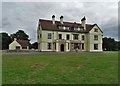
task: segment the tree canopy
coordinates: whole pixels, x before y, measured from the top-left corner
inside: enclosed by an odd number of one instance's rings
[[[103,40],[103,50],[112,51],[120,49],[118,47],[118,43],[120,43],[116,41],[112,38],[110,38],[104,37]]]
[[[15,37],[16,38],[19,40],[30,40],[28,38],[30,37],[22,30],[18,30],[17,32],[10,35],[10,36],[13,41]]]
[[[7,34],[9,33],[0,33],[0,40],[2,43],[2,48],[1,46],[2,50],[10,48],[9,47],[9,45],[12,41],[9,35]]]
[[[36,49],[38,49],[38,44],[39,43],[35,42],[31,45],[31,48]]]

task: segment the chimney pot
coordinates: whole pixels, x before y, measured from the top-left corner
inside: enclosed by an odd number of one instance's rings
[[[53,15],[52,18],[52,23],[55,24],[55,15]]]
[[[86,30],[86,20],[85,16],[81,19],[81,24],[83,28],[84,26],[84,30]]]
[[[80,20],[82,21],[86,20],[85,16]]]
[[[55,15],[53,15],[52,18],[55,18]]]
[[[61,16],[60,19],[64,18],[65,17]]]
[[[65,17],[61,16],[60,19],[61,24],[63,24],[63,18]]]

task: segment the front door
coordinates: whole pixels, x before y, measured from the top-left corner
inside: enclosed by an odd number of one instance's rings
[[[61,44],[60,48],[63,53],[64,51],[64,44]]]

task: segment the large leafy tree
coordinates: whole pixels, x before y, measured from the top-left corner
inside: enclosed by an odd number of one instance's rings
[[[0,47],[2,50],[7,49],[9,49],[9,45],[12,41],[9,35],[7,34],[9,33],[0,33],[0,41],[2,44],[0,46],[2,45],[2,47]]]
[[[103,50],[111,51],[118,50],[118,42],[116,41],[112,38],[110,38],[104,37],[103,40]]]
[[[22,30],[18,30],[17,32],[10,35],[11,39],[14,40],[12,39],[17,38],[19,40],[30,40],[28,38],[30,37]]]
[[[118,50],[120,50],[120,40],[118,43]]]
[[[38,49],[38,44],[39,43],[35,42],[31,45],[31,48],[36,49]]]

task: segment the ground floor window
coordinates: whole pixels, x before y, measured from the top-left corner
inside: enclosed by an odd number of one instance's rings
[[[74,43],[74,49],[78,49],[77,48],[79,49],[79,44],[78,43]]]
[[[82,51],[84,48],[84,44],[82,44]]]
[[[20,46],[16,46],[16,49],[19,50],[20,48]]]
[[[54,43],[55,51],[56,49],[56,43]]]
[[[48,49],[51,49],[51,43],[48,43]]]
[[[94,44],[94,50],[98,50],[98,44]]]

